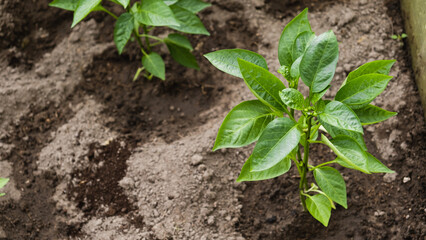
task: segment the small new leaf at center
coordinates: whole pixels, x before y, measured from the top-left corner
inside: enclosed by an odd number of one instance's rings
[[[298,90],[291,88],[286,88],[279,92],[279,95],[283,103],[293,109],[300,110],[302,110],[304,107],[304,99],[303,94],[298,91]]]

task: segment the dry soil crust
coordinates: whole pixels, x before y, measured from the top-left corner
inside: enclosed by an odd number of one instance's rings
[[[132,75],[139,65],[140,55],[135,46],[130,46],[122,56],[118,55],[111,41],[112,19],[98,12],[73,30],[69,29],[71,14],[47,7],[48,1],[0,1],[0,63],[0,127],[0,176],[12,178],[5,191],[8,195],[0,199],[0,239],[273,239],[423,239],[425,235],[425,127],[423,115],[405,47],[389,37],[403,32],[398,1],[330,1],[304,0],[210,1],[213,5],[199,14],[212,36],[189,36],[202,71],[184,69],[172,61],[163,47],[158,49],[167,62],[167,81],[141,79],[132,83]],[[349,209],[338,208],[333,211],[329,227],[325,228],[301,210],[296,188],[298,180],[295,170],[275,179],[256,183],[234,183],[239,171],[253,146],[242,149],[211,152],[216,132],[225,114],[239,102],[254,98],[240,79],[233,78],[217,70],[201,57],[204,53],[226,48],[244,48],[259,52],[266,58],[272,71],[278,69],[277,42],[283,27],[304,7],[309,7],[311,24],[318,34],[332,28],[340,43],[340,56],[334,86],[326,97],[332,97],[348,72],[365,62],[378,59],[398,59],[391,73],[395,78],[374,104],[398,112],[398,116],[377,125],[366,127],[366,139],[369,150],[398,173],[367,175],[341,168],[347,184]],[[333,154],[323,147],[315,146],[310,161],[317,163],[332,158]],[[158,29],[157,34],[165,34],[164,29]]]

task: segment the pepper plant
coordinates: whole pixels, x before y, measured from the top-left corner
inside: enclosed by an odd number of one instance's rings
[[[146,77],[150,79],[155,76],[165,81],[165,64],[161,56],[152,50],[155,45],[162,44],[166,45],[173,59],[182,65],[190,68],[199,69],[199,65],[191,52],[193,49],[188,39],[183,35],[176,33],[170,33],[166,38],[161,38],[150,34],[155,27],[160,26],[166,26],[170,28],[184,33],[209,35],[203,24],[196,14],[196,13],[211,5],[200,0],[146,0],[136,1],[130,8],[130,0],[108,0],[123,7],[123,13],[117,16],[105,8],[102,4],[102,0],[54,0],[49,5],[74,12],[72,26],[73,27],[85,18],[90,13],[96,11],[102,11],[112,16],[116,21],[114,29],[114,41],[120,55],[130,39],[136,39],[143,55],[142,60],[142,66],[137,71],[134,78],[135,81],[141,72],[146,70]]]
[[[312,32],[306,9],[285,26],[279,41],[278,56],[281,67],[277,70],[288,81],[288,87],[278,78],[268,70],[267,63],[261,55],[247,50],[237,49],[221,50],[206,54],[205,57],[217,68],[231,75],[242,78],[257,99],[243,102],[234,107],[225,118],[218,132],[213,150],[225,148],[236,148],[245,146],[257,141],[253,151],[245,163],[237,180],[238,182],[271,179],[286,173],[294,162],[300,176],[299,192],[303,208],[326,227],[331,215],[331,208],[335,209],[335,202],[347,209],[347,199],[345,181],[337,169],[331,166],[336,164],[365,173],[386,173],[393,172],[367,151],[363,136],[363,126],[383,121],[397,114],[370,104],[386,87],[392,77],[388,75],[394,60],[382,60],[366,63],[350,73],[336,94],[334,100],[325,100],[323,97],[328,90],[335,72],[339,52],[337,38],[331,30],[317,36]],[[310,144],[323,144],[329,147],[337,157],[313,166],[314,156],[310,156]],[[309,93],[306,97],[298,90],[300,77],[305,85],[309,87]],[[309,184],[307,175],[312,173],[315,181]]]

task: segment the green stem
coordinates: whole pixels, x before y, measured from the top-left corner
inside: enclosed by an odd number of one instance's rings
[[[103,7],[102,8],[101,7],[102,11],[106,12],[108,14],[113,17],[113,18],[117,20],[119,18],[117,16]]]
[[[163,42],[165,41],[161,38],[147,34],[141,34],[138,36],[143,37],[151,38],[157,40],[161,42]]]
[[[301,177],[299,185],[300,196],[301,198],[302,204],[305,210],[307,209],[306,206],[306,197],[302,194],[308,187],[307,179],[306,178],[306,174],[308,171],[308,164],[309,148],[310,130],[311,132],[312,123],[311,118],[312,120],[312,116],[309,116],[307,119],[308,126],[308,130],[305,135],[306,139],[304,146],[304,153],[301,170]]]
[[[138,33],[134,30],[133,29],[133,34],[135,37],[138,43],[143,54],[147,56],[148,55],[144,49],[143,43],[142,42],[139,36],[138,37]]]
[[[147,48],[148,52],[151,52],[151,47],[149,39],[148,35],[149,36],[151,36],[146,33],[148,33],[148,29],[147,29],[146,25],[143,25],[144,34],[141,35],[145,36],[145,41],[147,45]]]
[[[333,161],[330,161],[320,164],[316,166],[312,166],[309,170],[310,171],[312,171],[316,169],[317,168],[319,168],[326,165],[335,163],[338,161],[334,160],[331,160]]]

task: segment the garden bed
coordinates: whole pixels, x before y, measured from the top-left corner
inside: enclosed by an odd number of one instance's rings
[[[424,116],[414,79],[406,46],[389,36],[404,33],[398,0],[351,1],[287,0],[232,1],[212,0],[212,6],[201,12],[200,16],[211,36],[190,36],[201,71],[186,69],[174,63],[163,48],[158,48],[166,62],[166,81],[141,79],[132,83],[133,74],[139,66],[141,55],[132,44],[120,57],[112,42],[112,18],[98,12],[71,30],[72,15],[60,10],[47,7],[48,1],[5,1],[0,1],[0,32],[5,34],[0,43],[0,176],[12,178],[4,190],[7,195],[0,199],[0,239],[281,239],[422,239],[426,234],[425,170],[426,136]],[[202,55],[219,49],[242,48],[258,52],[265,57],[272,71],[278,70],[277,51],[278,40],[284,26],[305,7],[309,7],[309,19],[317,35],[329,29],[334,31],[339,42],[340,56],[334,86],[326,97],[332,97],[348,73],[365,62],[380,59],[397,59],[391,73],[394,78],[382,95],[375,100],[375,105],[398,112],[397,116],[379,124],[365,127],[365,137],[369,151],[398,174],[367,174],[340,168],[346,181],[348,194],[348,210],[338,207],[334,210],[327,229],[303,211],[299,201],[297,172],[294,168],[284,175],[275,179],[253,183],[236,183],[236,179],[243,164],[253,147],[212,152],[215,135],[226,113],[239,102],[253,98],[243,81],[216,70]],[[334,157],[326,147],[315,146],[311,161],[317,163]]]

